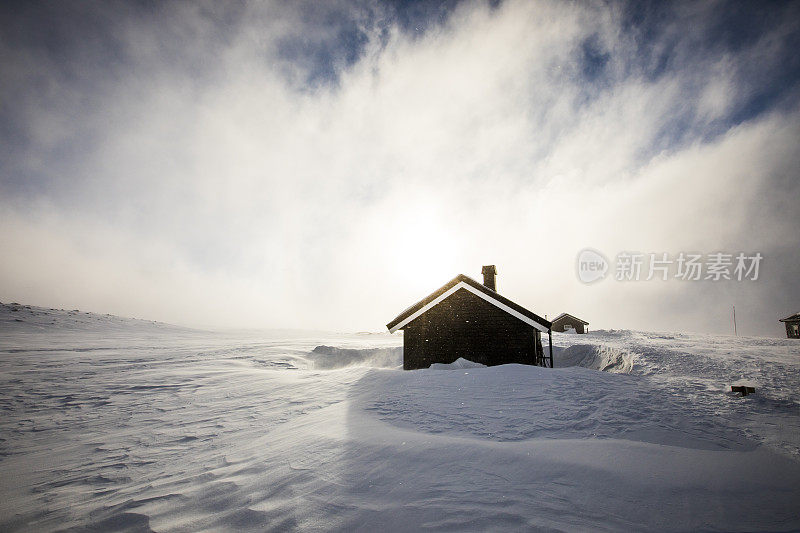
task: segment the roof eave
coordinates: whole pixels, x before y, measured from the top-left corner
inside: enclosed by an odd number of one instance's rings
[[[538,324],[533,326],[541,331],[548,331],[553,327],[551,322],[530,311],[465,275],[459,274],[440,288],[408,308],[387,324],[387,329],[392,332],[405,327],[404,320],[408,323],[412,321],[407,319],[426,307],[460,283],[473,288],[472,292],[480,292],[490,299],[500,308],[507,307],[510,315],[518,314],[529,320]],[[446,299],[450,294],[441,299]]]
[[[589,322],[587,322],[575,316],[568,313],[562,313],[552,321],[555,322],[564,317],[569,317],[585,325],[589,325]]]

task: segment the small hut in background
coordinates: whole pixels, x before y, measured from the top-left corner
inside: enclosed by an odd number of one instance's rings
[[[583,334],[587,332],[589,323],[585,321],[567,313],[562,313],[552,321],[552,331],[557,332],[567,332],[573,329],[576,333]]]
[[[800,338],[800,313],[796,313],[792,315],[779,320],[784,323],[786,328],[787,338]]]

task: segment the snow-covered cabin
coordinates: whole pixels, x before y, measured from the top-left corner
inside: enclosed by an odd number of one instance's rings
[[[568,332],[573,329],[577,333],[582,334],[588,332],[588,327],[589,323],[585,321],[567,313],[560,313],[552,322],[552,331],[561,332]]]
[[[466,275],[460,274],[432,293],[405,310],[387,325],[390,332],[404,331],[403,364],[405,370],[427,368],[434,363],[450,364],[461,358],[489,366],[512,363],[552,367],[552,342],[550,322],[497,293],[495,281],[497,271],[494,265],[483,266],[484,284],[479,283]],[[541,333],[547,333],[549,337],[549,352],[546,356],[541,343]]]
[[[779,320],[784,323],[786,328],[787,338],[800,338],[800,313],[796,313],[794,314]]]

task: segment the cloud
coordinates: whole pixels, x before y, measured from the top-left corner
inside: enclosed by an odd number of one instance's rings
[[[5,298],[202,325],[378,329],[400,310],[461,271],[477,277],[481,264],[498,263],[502,292],[543,315],[571,311],[602,327],[727,331],[727,316],[718,311],[744,299],[752,311],[741,315],[740,332],[779,334],[776,316],[788,314],[800,294],[783,288],[799,257],[785,241],[800,221],[796,198],[797,61],[791,58],[797,25],[777,8],[737,41],[728,34],[741,23],[742,13],[718,14],[725,5],[641,9],[631,5],[591,6],[547,2],[463,3],[430,14],[366,3],[169,4],[146,9],[127,4],[90,4],[78,13],[45,14],[57,42],[22,31],[38,17],[19,18],[18,32],[0,41],[0,56],[8,66],[0,87],[16,104],[3,106],[2,208],[0,292]],[[659,283],[580,285],[574,274],[575,255],[587,245],[606,252],[760,251],[766,255],[764,279],[753,284]]]

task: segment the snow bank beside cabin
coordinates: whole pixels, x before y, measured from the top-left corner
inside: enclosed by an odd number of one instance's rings
[[[315,369],[336,369],[354,366],[360,366],[386,368],[403,367],[403,347],[347,348],[321,345],[314,348],[308,357],[312,362]]]
[[[459,358],[452,363],[447,364],[443,363],[435,363],[430,366],[430,369],[437,370],[453,370],[475,368],[485,368],[486,365],[479,363],[474,362],[463,358]]]
[[[590,371],[578,368],[552,370],[520,365],[505,365],[459,372],[418,371],[405,373],[371,370],[354,385],[349,401],[348,436],[352,441],[337,480],[349,495],[324,500],[327,505],[367,511],[340,514],[342,529],[356,527],[407,531],[426,529],[466,531],[479,530],[681,531],[702,530],[786,530],[800,528],[800,521],[794,509],[800,493],[800,464],[758,446],[739,431],[716,419],[714,413],[694,408],[691,399],[657,389],[634,376]],[[317,494],[330,494],[321,486]]]
[[[314,348],[307,356],[313,368],[323,370],[339,369],[354,366],[384,368],[397,368],[403,365],[403,347],[383,347],[355,348],[321,345]],[[565,347],[553,346],[555,368],[578,367],[616,373],[630,373],[633,368],[634,356],[627,351],[612,346],[582,344]],[[481,368],[487,366],[459,357],[454,363],[434,363],[428,368],[436,370],[447,370],[471,368]]]
[[[362,381],[364,390],[373,391],[365,408],[383,421],[396,426],[433,434],[447,434],[502,442],[535,439],[621,439],[694,449],[721,450],[750,450],[756,446],[738,427],[709,413],[686,418],[683,413],[690,411],[693,399],[674,391],[667,391],[635,376],[602,372],[581,368],[550,369],[527,365],[510,364],[482,368],[470,367],[441,373],[434,368],[402,373],[373,370]]]
[[[553,347],[554,364],[555,368],[572,367],[580,367],[616,373],[631,373],[634,363],[634,356],[626,350],[606,345],[577,344],[565,348],[561,347]]]

